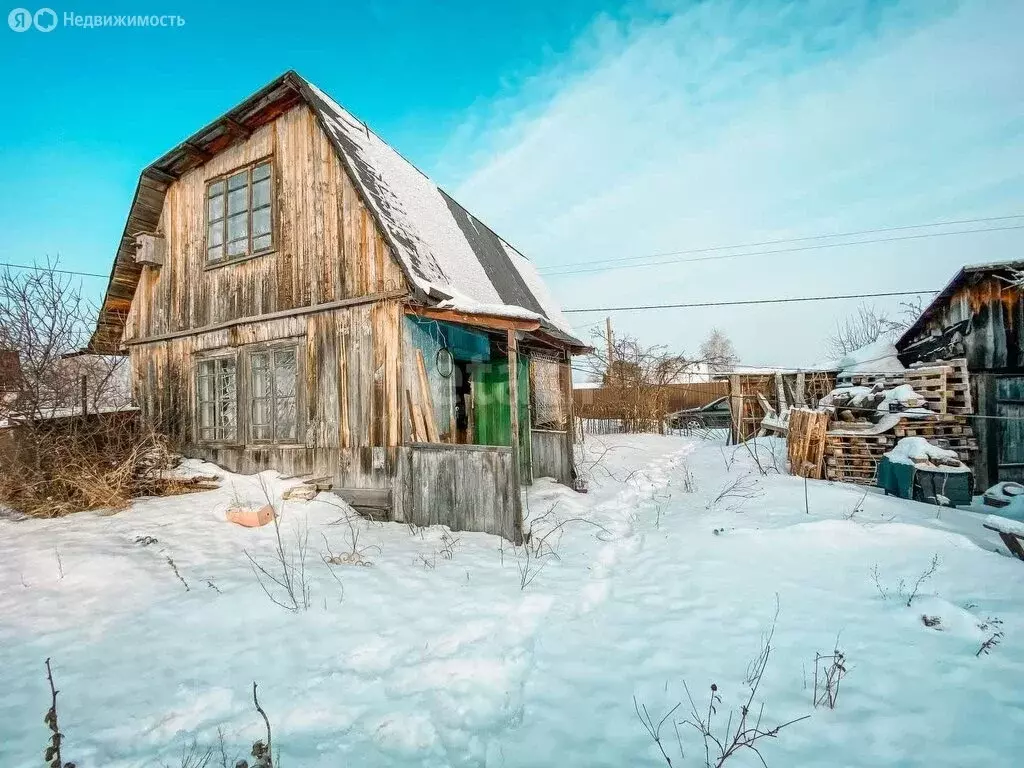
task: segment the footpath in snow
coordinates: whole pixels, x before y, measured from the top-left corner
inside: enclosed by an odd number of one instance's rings
[[[746,697],[745,678],[778,609],[771,653],[756,701],[766,726],[812,715],[758,744],[768,766],[998,766],[1015,764],[1024,749],[1024,566],[1006,555],[981,515],[884,497],[852,486],[802,480],[775,472],[784,451],[769,440],[752,451],[694,438],[607,435],[587,442],[588,495],[541,480],[528,493],[528,516],[536,523],[533,548],[515,548],[493,536],[364,521],[331,494],[284,504],[281,533],[290,556],[307,540],[308,609],[292,612],[275,605],[260,586],[249,558],[273,571],[274,528],[244,529],[223,522],[232,499],[278,498],[289,483],[268,472],[254,478],[226,474],[220,490],[137,502],[128,511],[108,516],[85,513],[58,520],[0,521],[0,767],[37,768],[49,734],[41,721],[50,701],[43,661],[52,657],[65,757],[81,768],[182,767],[182,750],[192,743],[216,748],[211,766],[220,766],[219,734],[232,765],[264,731],[250,699],[254,679],[272,724],[281,768],[345,766],[658,766],[666,762],[636,716],[634,699],[657,719],[682,702],[661,732],[674,766],[705,766],[704,742],[691,727],[680,724],[681,756],[673,725],[690,715],[683,682],[703,707],[715,683],[722,720]],[[812,706],[815,656],[839,647],[848,665],[835,710]],[[748,750],[728,759],[727,767],[762,765]]]

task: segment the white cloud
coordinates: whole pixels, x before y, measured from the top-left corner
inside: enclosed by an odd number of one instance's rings
[[[1024,204],[1024,48],[1019,43],[1024,4],[976,1],[957,4],[826,2],[778,5],[713,2],[622,22],[599,17],[566,60],[470,117],[437,165],[441,176],[456,179],[455,196],[533,258],[542,269],[568,263],[760,240],[966,217],[1021,213]],[[549,278],[564,306],[650,303],[940,287],[960,263],[1020,256],[1024,230]],[[828,326],[850,305],[820,304],[616,315],[620,329],[693,351],[713,324],[731,334],[742,356],[753,363],[805,363],[819,357]]]

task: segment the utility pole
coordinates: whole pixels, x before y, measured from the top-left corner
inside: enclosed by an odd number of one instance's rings
[[[609,383],[611,383],[611,378],[613,369],[614,355],[614,345],[613,334],[610,316],[606,316],[606,332],[607,354],[607,366]]]

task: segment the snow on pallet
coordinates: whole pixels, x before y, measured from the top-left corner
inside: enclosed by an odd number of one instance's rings
[[[970,391],[966,360],[942,361],[939,365],[908,369],[903,371],[869,372],[859,372],[840,374],[836,386],[860,386],[871,387],[881,382],[887,390],[907,383],[927,401],[929,409],[941,414],[965,415],[973,413],[973,404]]]
[[[826,435],[826,475],[829,480],[859,484],[874,485],[878,463],[883,455],[894,448],[899,440],[905,437],[924,437],[938,447],[954,451],[960,460],[969,464],[978,448],[972,429],[966,417],[952,414],[940,414],[925,420],[900,418],[885,434],[872,434],[830,433]]]

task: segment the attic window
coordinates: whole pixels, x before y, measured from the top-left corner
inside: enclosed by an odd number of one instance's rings
[[[207,262],[213,265],[269,251],[273,246],[272,221],[272,165],[270,160],[265,160],[207,183],[206,207],[207,229]]]

